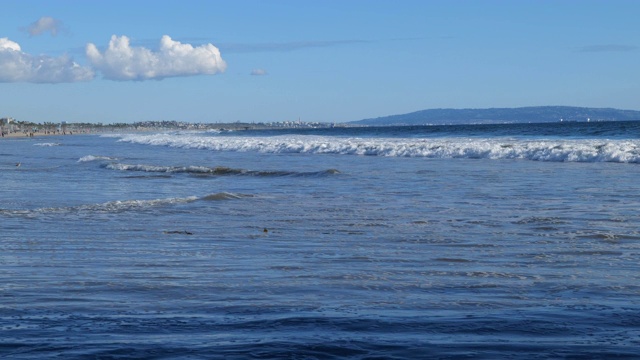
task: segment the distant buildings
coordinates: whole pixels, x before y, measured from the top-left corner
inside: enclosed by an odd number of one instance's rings
[[[114,123],[110,124],[96,123],[76,123],[64,121],[39,123],[20,121],[10,117],[0,118],[0,129],[3,134],[15,133],[34,134],[42,133],[47,134],[75,134],[120,131],[147,131],[170,130],[204,131],[211,130],[239,130],[285,128],[322,128],[335,127],[336,123],[306,122],[300,120],[292,121],[270,122],[267,123],[261,122],[202,123],[193,123],[182,121],[147,121],[132,123]]]
[[[0,118],[0,130],[3,134],[13,132],[15,131],[15,119],[14,119],[10,117],[6,117],[4,118]]]
[[[0,125],[3,126],[7,126],[15,121],[16,120],[10,117],[5,117],[7,118],[0,118]]]

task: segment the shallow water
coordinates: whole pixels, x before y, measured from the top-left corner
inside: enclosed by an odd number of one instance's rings
[[[640,188],[637,165],[617,162],[536,161],[514,158],[475,158],[380,156],[257,149],[214,151],[208,146],[160,146],[118,141],[121,137],[65,136],[0,141],[1,200],[0,211],[0,357],[23,359],[53,358],[311,358],[635,358],[640,350],[639,219]],[[259,136],[224,134],[222,144],[254,143]],[[307,137],[293,134],[296,142]],[[196,141],[202,135],[185,135]],[[274,141],[266,135],[264,145]]]

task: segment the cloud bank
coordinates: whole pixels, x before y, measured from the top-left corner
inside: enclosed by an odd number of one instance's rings
[[[61,83],[88,81],[94,79],[96,71],[100,71],[105,79],[122,81],[137,80],[162,79],[172,77],[216,74],[225,71],[227,65],[221,57],[219,49],[211,44],[196,46],[175,41],[166,35],[161,38],[159,51],[153,51],[143,47],[132,47],[128,37],[113,35],[107,48],[103,53],[92,43],[87,44],[85,52],[91,66],[87,67],[78,65],[70,56],[51,57],[44,55],[34,56],[24,52],[19,44],[6,38],[0,38],[0,82]],[[31,34],[40,34],[45,31],[55,32],[51,22],[43,22],[42,24],[34,23]]]
[[[41,17],[40,19],[33,23],[23,30],[27,32],[32,36],[36,36],[48,32],[50,32],[52,36],[56,36],[59,32],[63,30],[63,26],[61,21],[50,17]]]
[[[20,45],[6,38],[0,38],[0,82],[19,82],[42,83],[63,83],[84,81],[88,81],[94,79],[94,73],[92,69],[78,65],[69,56],[65,55],[56,58],[42,55],[40,56],[35,56],[22,52]]]
[[[161,38],[159,51],[155,52],[143,47],[132,47],[128,36],[119,36],[113,35],[106,50],[101,53],[93,43],[86,44],[86,56],[93,67],[101,72],[105,79],[124,81],[129,80],[137,80],[162,79],[170,77],[202,75],[206,74],[210,75],[225,71],[226,63],[221,57],[219,49],[210,44],[195,47],[172,40],[169,36],[165,35]]]

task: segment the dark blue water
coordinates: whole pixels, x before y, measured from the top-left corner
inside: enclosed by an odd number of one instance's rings
[[[426,138],[449,137],[546,137],[573,138],[616,138],[635,139],[640,138],[640,121],[612,121],[608,122],[573,122],[539,123],[479,124],[404,126],[383,126],[323,128],[297,128],[262,130],[254,130],[223,133],[232,136],[246,135],[251,136],[258,134],[264,136],[273,135],[280,135],[284,133],[293,134],[363,137],[419,137]]]
[[[536,125],[460,127],[435,135],[432,127],[313,130],[274,132],[134,134],[113,137],[67,136],[0,141],[0,277],[0,357],[15,359],[69,358],[92,359],[268,359],[561,358],[636,358],[640,350],[639,256],[640,242],[637,123],[585,123]],[[567,125],[581,128],[566,135],[561,131]]]

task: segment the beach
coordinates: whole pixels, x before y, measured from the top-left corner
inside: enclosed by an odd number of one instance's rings
[[[19,132],[7,132],[2,135],[0,139],[5,138],[11,139],[12,138],[28,138],[32,137],[55,136],[62,136],[73,135],[73,132],[46,132],[42,131],[28,132],[17,131]],[[87,134],[92,133],[87,131],[79,133],[77,131],[75,135],[82,134]]]

